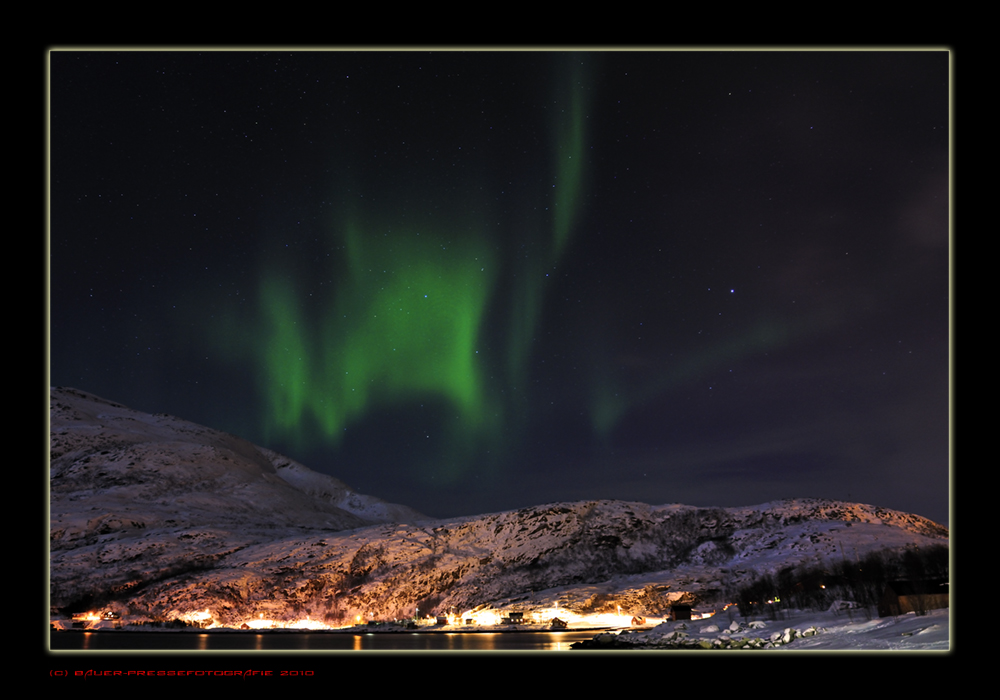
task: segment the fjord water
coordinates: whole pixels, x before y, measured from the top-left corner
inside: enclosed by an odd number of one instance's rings
[[[470,633],[357,633],[353,634],[316,632],[249,633],[245,632],[210,633],[168,632],[52,632],[51,637],[51,650],[135,651],[139,650],[160,651],[327,651],[350,650],[389,651],[422,650],[510,651],[528,651],[569,650],[573,643],[593,638],[597,631]]]

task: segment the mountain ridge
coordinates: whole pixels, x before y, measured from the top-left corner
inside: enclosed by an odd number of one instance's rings
[[[207,609],[218,624],[232,625],[264,615],[283,622],[307,617],[336,625],[359,617],[389,619],[448,610],[565,608],[584,611],[610,599],[636,614],[650,614],[676,601],[713,601],[756,575],[781,568],[822,564],[879,550],[947,544],[948,529],[920,516],[868,505],[813,498],[791,499],[731,509],[603,500],[554,503],[482,515],[432,520],[412,509],[355,493],[339,480],[315,472],[289,458],[234,436],[163,414],[145,414],[75,389],[52,388],[50,468],[50,592],[52,608],[66,612],[98,604],[139,618],[169,620]]]

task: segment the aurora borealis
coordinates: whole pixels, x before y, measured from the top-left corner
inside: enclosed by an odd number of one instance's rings
[[[248,438],[369,493],[440,517],[488,512],[560,500],[607,498],[728,506],[792,497],[841,498],[915,512],[944,522],[948,514],[948,51],[832,52],[596,51],[55,51],[51,54],[50,380],[151,412],[166,412]]]

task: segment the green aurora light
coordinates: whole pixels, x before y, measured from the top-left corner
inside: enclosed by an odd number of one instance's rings
[[[386,220],[385,212],[355,211],[331,223],[331,247],[341,253],[340,259],[330,259],[332,283],[319,290],[295,263],[283,269],[270,260],[259,283],[258,314],[251,322],[257,342],[247,343],[245,332],[242,353],[253,355],[259,387],[267,402],[262,418],[266,440],[276,439],[299,448],[340,444],[346,428],[381,407],[398,407],[430,401],[445,402],[450,418],[447,425],[450,473],[478,447],[496,445],[514,412],[509,404],[526,383],[527,368],[545,294],[546,272],[555,265],[566,248],[579,213],[583,183],[584,83],[576,70],[567,90],[558,92],[554,120],[554,169],[552,191],[539,193],[544,202],[534,226],[536,233],[552,227],[547,245],[542,237],[532,256],[507,262],[497,259],[496,244],[481,225],[444,225],[436,217],[403,231]],[[497,278],[502,268],[515,281],[509,288],[505,363],[489,359],[481,347],[484,320],[497,299]],[[215,328],[212,333],[229,336],[228,351],[233,354],[232,334]]]
[[[379,410],[434,405],[439,452],[432,467],[447,482],[476,465],[480,472],[520,449],[521,439],[537,417],[529,372],[546,295],[581,217],[585,187],[587,88],[578,61],[568,69],[572,79],[555,89],[550,122],[553,138],[551,180],[536,196],[534,211],[508,230],[507,249],[489,226],[498,217],[444,217],[439,213],[394,217],[392,210],[376,212],[345,200],[333,219],[311,257],[300,252],[263,262],[255,311],[233,311],[212,318],[208,331],[226,357],[251,362],[259,391],[265,400],[260,420],[265,439],[303,450],[341,445],[350,426],[367,420]],[[618,359],[625,350],[599,328],[616,314],[611,307],[581,320],[590,327],[580,399],[596,444],[607,446],[615,428],[631,411],[695,377],[706,376],[744,354],[788,343],[788,329],[775,319],[747,323],[728,343],[672,358],[661,365],[628,370]],[[482,200],[467,211],[488,211]]]
[[[343,238],[347,265],[330,297],[320,301],[319,323],[308,322],[304,299],[289,275],[268,274],[261,283],[260,299],[264,328],[260,374],[268,408],[264,417],[267,433],[302,446],[308,445],[317,426],[328,444],[338,444],[346,426],[362,417],[374,406],[405,403],[433,395],[444,399],[456,410],[456,429],[473,436],[484,430],[487,402],[484,395],[482,362],[478,362],[477,344],[480,326],[494,285],[495,265],[486,242],[467,235],[448,238],[424,232],[365,235],[359,225],[347,224]]]

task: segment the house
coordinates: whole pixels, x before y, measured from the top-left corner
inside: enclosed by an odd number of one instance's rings
[[[501,624],[519,625],[524,623],[523,612],[510,612],[507,617],[501,619]]]

